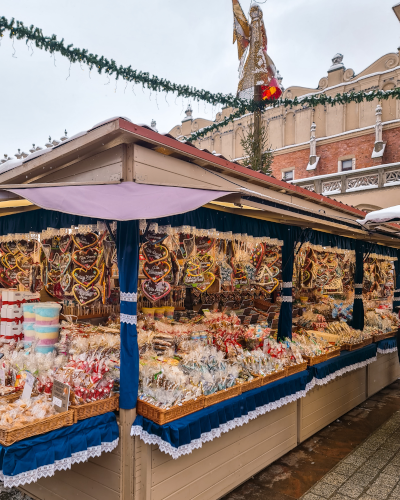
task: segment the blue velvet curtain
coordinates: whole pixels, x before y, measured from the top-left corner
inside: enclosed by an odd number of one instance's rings
[[[123,409],[132,409],[136,407],[136,402],[138,393],[139,373],[139,356],[137,340],[137,298],[138,276],[139,248],[139,225],[138,221],[128,221],[124,222],[118,222],[117,231],[117,248],[120,289],[121,311],[121,355],[120,378],[120,407]]]
[[[363,330],[364,326],[364,310],[362,294],[363,287],[364,263],[364,242],[356,239],[356,262],[354,282],[355,284],[355,293],[353,313],[353,318],[352,325],[354,329]]]

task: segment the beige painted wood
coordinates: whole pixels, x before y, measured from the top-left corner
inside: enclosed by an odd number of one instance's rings
[[[126,410],[120,409],[120,432],[121,454],[121,459],[120,466],[121,470],[120,481],[120,496],[121,500],[134,500],[134,489],[135,473],[134,469],[135,465],[134,454],[134,440],[130,435],[131,428],[136,416],[136,410]]]
[[[311,436],[364,401],[367,396],[367,378],[366,367],[344,375],[323,386],[317,386],[304,397],[298,400],[298,437],[299,443]]]
[[[295,402],[273,411],[223,435],[219,438],[209,443],[204,444],[202,448],[187,456],[174,460],[154,447],[141,443],[141,457],[140,462],[141,490],[137,500],[187,500],[195,498],[217,499],[234,488],[254,474],[296,446],[297,442],[297,406]]]
[[[397,352],[385,354],[377,353],[377,362],[368,365],[368,398],[392,383],[400,377],[400,366]]]

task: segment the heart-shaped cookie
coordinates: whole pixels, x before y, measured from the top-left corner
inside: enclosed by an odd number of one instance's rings
[[[67,252],[72,242],[72,236],[70,235],[63,235],[60,239],[59,244],[59,248],[62,253],[63,253]]]
[[[6,271],[5,269],[1,268],[0,271],[0,283],[6,288],[12,287],[15,283],[7,276]]]
[[[196,287],[201,293],[203,293],[209,289],[212,285],[214,282],[216,278],[214,274],[210,272],[206,272],[201,276],[203,277],[203,281],[202,283],[198,283]]]
[[[269,252],[265,254],[264,258],[264,262],[266,262],[268,266],[269,267],[273,266],[279,259],[279,254],[276,252]]]
[[[72,259],[75,264],[85,269],[91,269],[96,264],[99,254],[98,249],[94,248],[88,248],[84,249],[75,251],[72,255]]]
[[[167,248],[163,245],[158,244],[154,245],[149,243],[145,243],[142,248],[142,252],[147,262],[152,263],[164,260],[168,258],[169,252]]]
[[[100,270],[95,267],[89,269],[77,268],[72,272],[72,276],[77,283],[87,288],[94,284],[98,279],[100,275]]]
[[[204,273],[210,270],[211,270],[214,265],[215,262],[213,257],[212,256],[208,254],[203,254],[205,255],[198,256],[197,259],[200,265],[200,269],[201,273]]]
[[[8,269],[13,269],[17,267],[16,257],[12,252],[8,253],[2,258],[3,265]]]
[[[195,244],[198,252],[202,254],[204,254],[208,252],[208,251],[212,249],[215,243],[215,239],[203,236],[197,237],[196,235],[195,240]]]
[[[155,302],[167,296],[171,292],[171,287],[169,283],[162,281],[155,283],[149,279],[142,282],[142,290],[144,294],[150,301]]]
[[[49,280],[53,283],[59,283],[61,279],[63,273],[58,269],[51,269],[48,273],[47,275]]]
[[[145,238],[152,244],[158,244],[165,240],[167,238],[168,234],[155,232],[152,230],[150,230],[145,233]]]
[[[255,248],[252,253],[251,258],[251,264],[258,270],[262,262],[265,252],[265,247],[263,243],[259,243]]]
[[[23,286],[25,289],[29,290],[30,288],[30,278],[29,274],[25,274],[25,273],[21,271],[17,273],[16,278],[19,284]]]
[[[74,242],[79,249],[88,248],[96,245],[99,239],[99,237],[94,233],[88,233],[86,234],[81,234],[73,235],[72,237]]]
[[[28,256],[34,252],[35,248],[35,241],[31,240],[29,241],[25,240],[21,240],[17,242],[17,247],[18,251],[22,253],[24,256]]]
[[[171,267],[167,261],[160,261],[153,263],[145,262],[143,267],[143,271],[145,275],[155,283],[157,283],[167,276],[171,270]]]
[[[95,301],[100,298],[101,292],[97,287],[93,287],[87,288],[82,286],[76,283],[73,287],[73,295],[80,305],[84,306],[89,304]]]
[[[279,285],[279,281],[275,278],[273,278],[271,282],[272,283],[258,284],[256,285],[265,292],[269,294],[271,294]]]
[[[28,275],[33,264],[33,259],[22,254],[21,254],[17,256],[16,261],[16,265],[18,269],[26,275]]]
[[[60,284],[60,285],[64,293],[67,293],[71,291],[72,287],[72,278],[70,274],[65,274],[61,277]]]
[[[16,267],[12,269],[6,269],[5,272],[8,279],[10,281],[15,285],[17,282],[17,275],[19,271],[17,267]]]
[[[49,283],[45,288],[46,292],[53,297],[58,300],[62,300],[63,298],[63,296],[61,288],[59,283],[53,284],[55,283]]]
[[[14,241],[10,241],[10,242],[5,243],[5,246],[8,251],[8,253],[17,254],[19,251],[17,244],[18,243]]]

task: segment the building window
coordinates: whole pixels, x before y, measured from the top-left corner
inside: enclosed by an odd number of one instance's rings
[[[294,180],[294,170],[290,170],[282,172],[282,179],[285,181],[290,181]]]
[[[342,172],[349,171],[353,170],[353,159],[347,159],[341,161],[341,170]]]

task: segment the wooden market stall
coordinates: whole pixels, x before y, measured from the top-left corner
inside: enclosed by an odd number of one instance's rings
[[[337,369],[335,378],[327,379],[315,369],[289,377],[287,384],[296,379],[299,385],[296,395],[288,392],[286,398],[274,399],[258,414],[223,432],[175,459],[161,450],[159,442],[146,444],[138,435],[130,436],[137,415],[135,409],[121,409],[119,413],[120,444],[114,451],[74,466],[69,470],[56,472],[54,476],[42,478],[31,484],[21,485],[20,489],[35,498],[43,500],[98,499],[176,500],[183,499],[218,499],[322,428],[353,408],[398,377],[398,359],[393,347],[384,349],[376,355],[376,345],[364,359],[353,363],[351,372],[341,367]],[[0,170],[0,187],[4,189],[1,216],[39,209],[34,203],[35,189],[44,186],[57,188],[112,185],[158,186],[188,188],[187,195],[195,195],[195,190],[223,192],[192,208],[202,207],[222,216],[240,217],[323,233],[399,249],[400,240],[397,236],[398,227],[387,225],[369,234],[355,221],[365,216],[363,212],[315,193],[250,170],[228,160],[132,123],[121,117],[100,124],[39,156],[29,158]],[[33,204],[21,208],[20,201],[24,197]],[[49,202],[39,206],[46,209],[58,210]],[[151,214],[135,218],[157,219]],[[281,387],[280,381],[272,383],[271,387]]]

